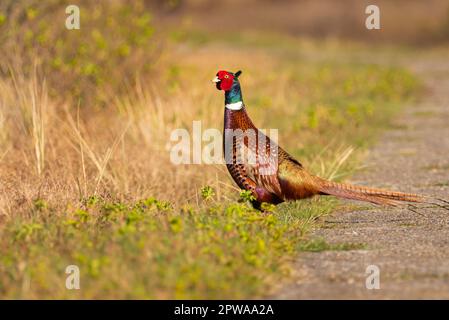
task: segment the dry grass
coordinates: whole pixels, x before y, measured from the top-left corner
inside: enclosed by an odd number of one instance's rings
[[[295,246],[318,217],[331,211],[336,202],[323,200],[281,205],[272,215],[262,216],[245,205],[236,203],[238,192],[222,165],[174,165],[169,161],[170,133],[177,128],[191,129],[193,120],[201,120],[203,128],[222,129],[223,98],[209,82],[218,69],[244,69],[242,77],[244,97],[252,117],[261,128],[279,128],[281,143],[316,173],[339,179],[354,170],[357,157],[352,156],[353,147],[364,147],[388,121],[389,116],[412,95],[416,87],[416,79],[403,69],[366,63],[350,63],[341,59],[343,48],[333,44],[306,43],[288,38],[270,38],[264,35],[249,39],[242,36],[211,39],[207,33],[201,35],[201,46],[194,32],[179,37],[167,31],[163,43],[165,48],[152,62],[153,68],[141,69],[143,58],[139,54],[122,57],[123,51],[106,51],[106,57],[95,51],[73,53],[70,46],[47,52],[48,41],[25,43],[12,32],[5,48],[12,49],[14,40],[20,46],[14,50],[1,50],[7,58],[0,77],[0,247],[1,264],[0,296],[19,298],[73,297],[80,298],[150,298],[246,297],[263,293],[281,274],[285,275],[286,257],[295,253]],[[85,290],[73,294],[61,287],[64,265],[76,263],[82,267]],[[118,28],[126,5],[119,1],[113,12],[113,27]],[[38,23],[39,12],[25,10],[32,18],[20,25],[23,29]],[[132,32],[128,35],[137,52],[148,48],[146,42],[136,42]],[[106,26],[94,16],[84,24],[100,30]],[[40,31],[50,39],[62,32],[47,26]],[[136,34],[146,29],[149,19],[144,17],[142,25],[134,25]],[[107,79],[110,61],[116,62],[123,61]],[[83,72],[92,63],[100,69],[93,74]],[[203,186],[212,186],[213,193],[205,199]],[[68,81],[64,77],[66,68],[75,70]],[[26,57],[17,57],[15,52],[28,49]],[[106,36],[105,42],[115,46],[117,40]],[[137,5],[136,19],[142,16]],[[139,75],[128,68],[140,69]]]

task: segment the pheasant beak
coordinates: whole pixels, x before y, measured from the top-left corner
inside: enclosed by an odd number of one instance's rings
[[[213,83],[217,83],[221,81],[217,76],[212,80]]]

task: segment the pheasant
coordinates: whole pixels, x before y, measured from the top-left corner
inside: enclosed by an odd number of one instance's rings
[[[256,127],[248,115],[243,101],[239,78],[241,71],[234,73],[226,71],[219,71],[213,80],[218,90],[223,90],[225,94],[224,127],[224,140],[223,144],[226,166],[233,179],[240,188],[251,192],[254,199],[251,204],[260,211],[262,203],[278,204],[285,201],[303,199],[318,195],[330,195],[342,198],[368,202],[378,205],[396,206],[401,203],[430,203],[447,209],[448,202],[441,199],[434,199],[423,195],[399,192],[335,182],[324,179],[310,173],[299,162]],[[430,200],[439,200],[439,205]]]

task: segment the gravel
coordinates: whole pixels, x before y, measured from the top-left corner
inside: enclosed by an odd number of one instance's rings
[[[281,299],[449,299],[449,211],[433,208],[420,209],[419,214],[405,209],[375,208],[358,211],[336,213],[332,216],[326,217],[321,227],[313,232],[313,236],[325,238],[328,243],[367,243],[367,249],[347,251],[327,251],[315,253],[307,252],[301,253],[295,262],[295,270],[294,281],[283,287],[275,297]],[[353,183],[388,188],[401,191],[422,193],[449,199],[449,62],[433,60],[413,61],[412,68],[424,79],[427,91],[423,100],[410,107],[396,120],[393,129],[386,131],[378,143],[367,155],[367,168],[353,178]],[[366,270],[369,265],[378,266],[380,273],[380,289],[367,289],[365,284],[368,274]]]

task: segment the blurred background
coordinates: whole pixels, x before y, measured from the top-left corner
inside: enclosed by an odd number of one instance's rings
[[[222,165],[174,165],[169,161],[170,133],[177,128],[192,129],[192,121],[201,119],[203,128],[222,129],[223,95],[210,82],[218,70],[243,71],[241,78],[244,98],[251,116],[260,128],[279,128],[280,143],[315,173],[336,180],[344,179],[359,168],[364,148],[372,143],[379,131],[389,126],[391,117],[410,101],[417,100],[427,90],[410,66],[417,59],[447,59],[449,34],[449,2],[444,0],[311,1],[275,0],[152,0],[124,1],[1,0],[0,5],[0,219],[1,296],[11,298],[61,297],[106,298],[238,298],[261,295],[286,272],[284,256],[294,253],[295,243],[314,221],[309,218],[330,212],[337,204],[328,200],[311,201],[305,208],[295,205],[282,207],[273,222],[271,217],[247,216],[246,209],[235,209],[240,194]],[[84,290],[72,293],[61,287],[61,274],[53,273],[74,261],[84,267],[88,281]],[[367,30],[365,9],[370,3],[380,7],[381,30]],[[80,30],[68,30],[65,26],[67,5],[80,7]],[[300,229],[289,230],[284,223]]]
[[[204,0],[184,1],[147,1],[148,4],[155,3],[154,7],[158,12],[158,21],[172,25],[182,26],[181,21],[186,21],[194,27],[221,32],[256,30],[263,32],[278,32],[295,36],[308,36],[320,38],[326,38],[333,37],[367,42],[398,43],[424,45],[430,45],[449,41],[449,2],[442,0],[421,1],[417,0],[372,1],[344,0],[340,1],[322,0],[283,0],[279,1],[269,0],[258,1],[254,0],[243,1],[231,0],[216,2]],[[381,31],[368,34],[365,25],[365,8],[372,3],[381,8]]]

